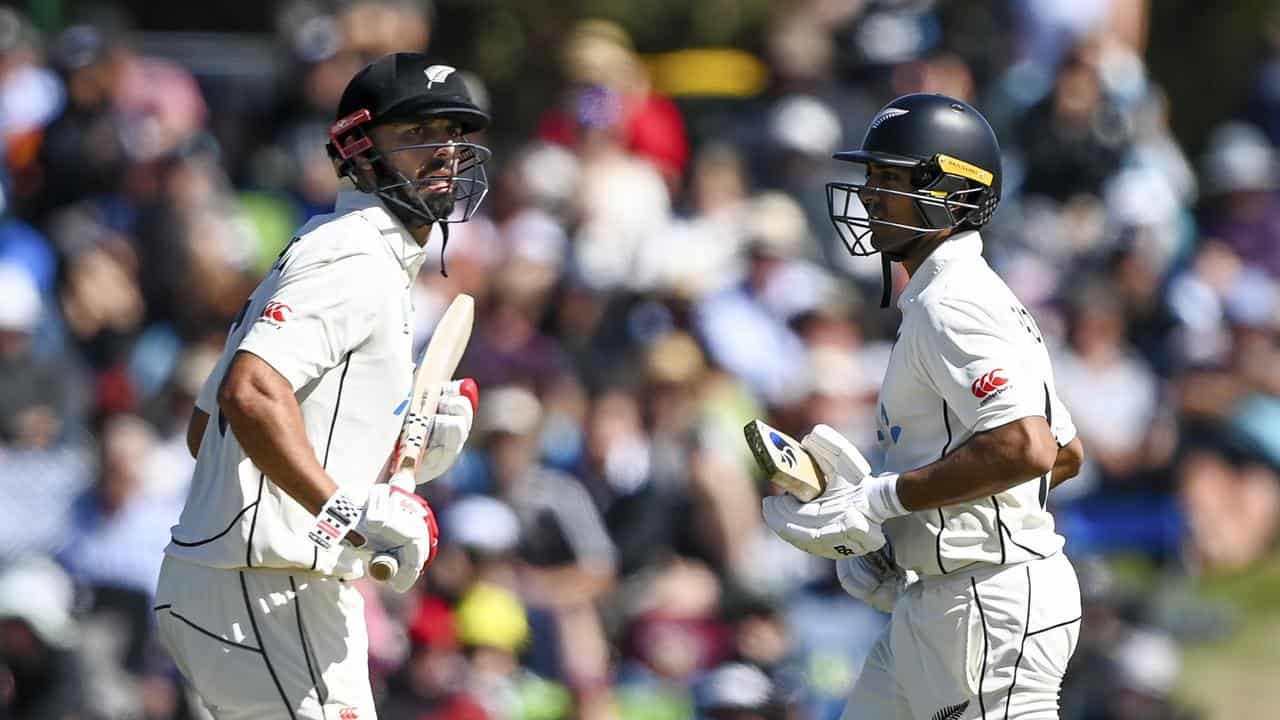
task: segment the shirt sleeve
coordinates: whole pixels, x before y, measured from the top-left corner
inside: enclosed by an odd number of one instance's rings
[[[1048,419],[1056,444],[1060,447],[1064,447],[1074,440],[1078,433],[1068,409],[1055,392],[1050,392],[1050,415]]]
[[[1022,336],[1005,334],[999,325],[979,308],[941,302],[929,308],[929,323],[919,328],[916,357],[922,374],[951,409],[972,432],[987,431],[1025,417],[1038,415],[1046,418],[1052,407],[1052,394],[1041,369],[1036,366]]]
[[[228,354],[224,352],[213,369],[203,383],[195,401],[195,407],[206,414],[212,415],[217,407],[216,396],[222,377],[226,371]]]
[[[276,288],[258,312],[237,349],[258,355],[289,381],[295,391],[337,365],[370,336],[385,298],[377,258],[366,254],[352,254],[335,259],[298,266],[286,265]]]

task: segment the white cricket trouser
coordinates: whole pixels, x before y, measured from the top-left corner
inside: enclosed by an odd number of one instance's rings
[[[307,572],[271,569],[228,570],[205,567],[168,557],[163,562],[156,598],[156,612],[159,634],[177,665],[217,720],[263,719],[374,720],[376,716],[369,680],[363,600],[355,588],[332,577]]]
[[[1077,576],[1068,559],[1061,553],[1046,559],[927,577],[909,587],[895,604],[889,625],[867,658],[842,717],[853,720],[1058,720],[1058,691],[1078,638],[1081,608]]]

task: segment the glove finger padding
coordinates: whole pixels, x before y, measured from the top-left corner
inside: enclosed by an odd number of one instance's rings
[[[425,500],[415,494],[390,484],[380,483],[371,488],[363,516],[357,526],[357,532],[376,548],[394,548],[428,536],[429,530],[423,519],[429,509]]]
[[[789,543],[805,549],[802,545],[813,540],[812,533],[803,531],[800,527],[792,522],[797,513],[791,505],[799,505],[798,501],[788,495],[778,495],[764,498],[762,502],[763,515],[767,526],[779,537]]]
[[[860,512],[852,507],[839,512],[822,515],[811,514],[820,506],[815,502],[802,504],[788,495],[766,497],[762,502],[762,510],[766,524],[780,538],[805,552],[830,559],[839,559],[875,551],[884,545],[884,536],[879,526],[872,523]]]
[[[447,392],[443,392],[437,404],[436,415],[447,415],[465,418],[468,429],[473,421],[476,410],[472,398],[460,394],[456,386],[466,381],[456,381],[451,383]]]
[[[832,427],[824,424],[819,424],[801,440],[802,446],[812,454],[828,477],[829,483],[832,471],[853,484],[858,484],[866,477],[872,474],[870,466],[857,447]]]
[[[398,593],[404,593],[411,589],[420,576],[423,569],[423,558],[428,551],[427,547],[428,541],[425,539],[411,542],[394,550],[398,563],[397,573],[387,582],[392,590]]]
[[[473,424],[476,407],[475,382],[469,379],[450,382],[443,391],[435,413],[429,422],[426,446],[415,476],[416,483],[422,484],[443,475],[453,464],[463,449]]]
[[[388,585],[397,593],[403,593],[411,589],[421,575],[435,558],[438,547],[439,530],[433,511],[423,498],[413,495],[420,503],[421,511],[421,519],[425,532],[423,536],[412,540],[392,550],[398,561],[397,573],[388,581]]]

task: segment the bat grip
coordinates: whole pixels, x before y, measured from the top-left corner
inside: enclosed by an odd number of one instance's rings
[[[395,576],[399,570],[399,559],[393,551],[384,551],[376,554],[370,562],[368,573],[373,579],[381,583],[385,583]],[[390,484],[397,486],[406,491],[412,493],[416,486],[411,468],[409,472],[398,472],[389,480]]]

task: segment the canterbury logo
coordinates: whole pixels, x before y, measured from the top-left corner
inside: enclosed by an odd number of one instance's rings
[[[971,702],[967,700],[962,703],[942,708],[933,716],[932,720],[958,720]]]
[[[338,716],[340,720],[358,720],[358,712],[356,708],[352,707],[347,707],[340,710]]]
[[[909,110],[894,108],[886,108],[876,115],[869,126],[873,129],[878,128],[881,124],[887,120],[895,118],[909,113]]]
[[[293,311],[289,305],[280,302],[272,301],[267,303],[262,312],[261,317],[278,323],[282,323],[286,321]]]
[[[428,81],[428,89],[431,89],[435,83],[444,83],[450,75],[456,71],[454,67],[443,65],[433,65],[428,67],[423,71]]]
[[[971,385],[971,392],[976,398],[983,399],[1008,383],[1008,379],[1001,374],[1005,371],[1001,368],[997,368],[985,374],[974,381]]]

